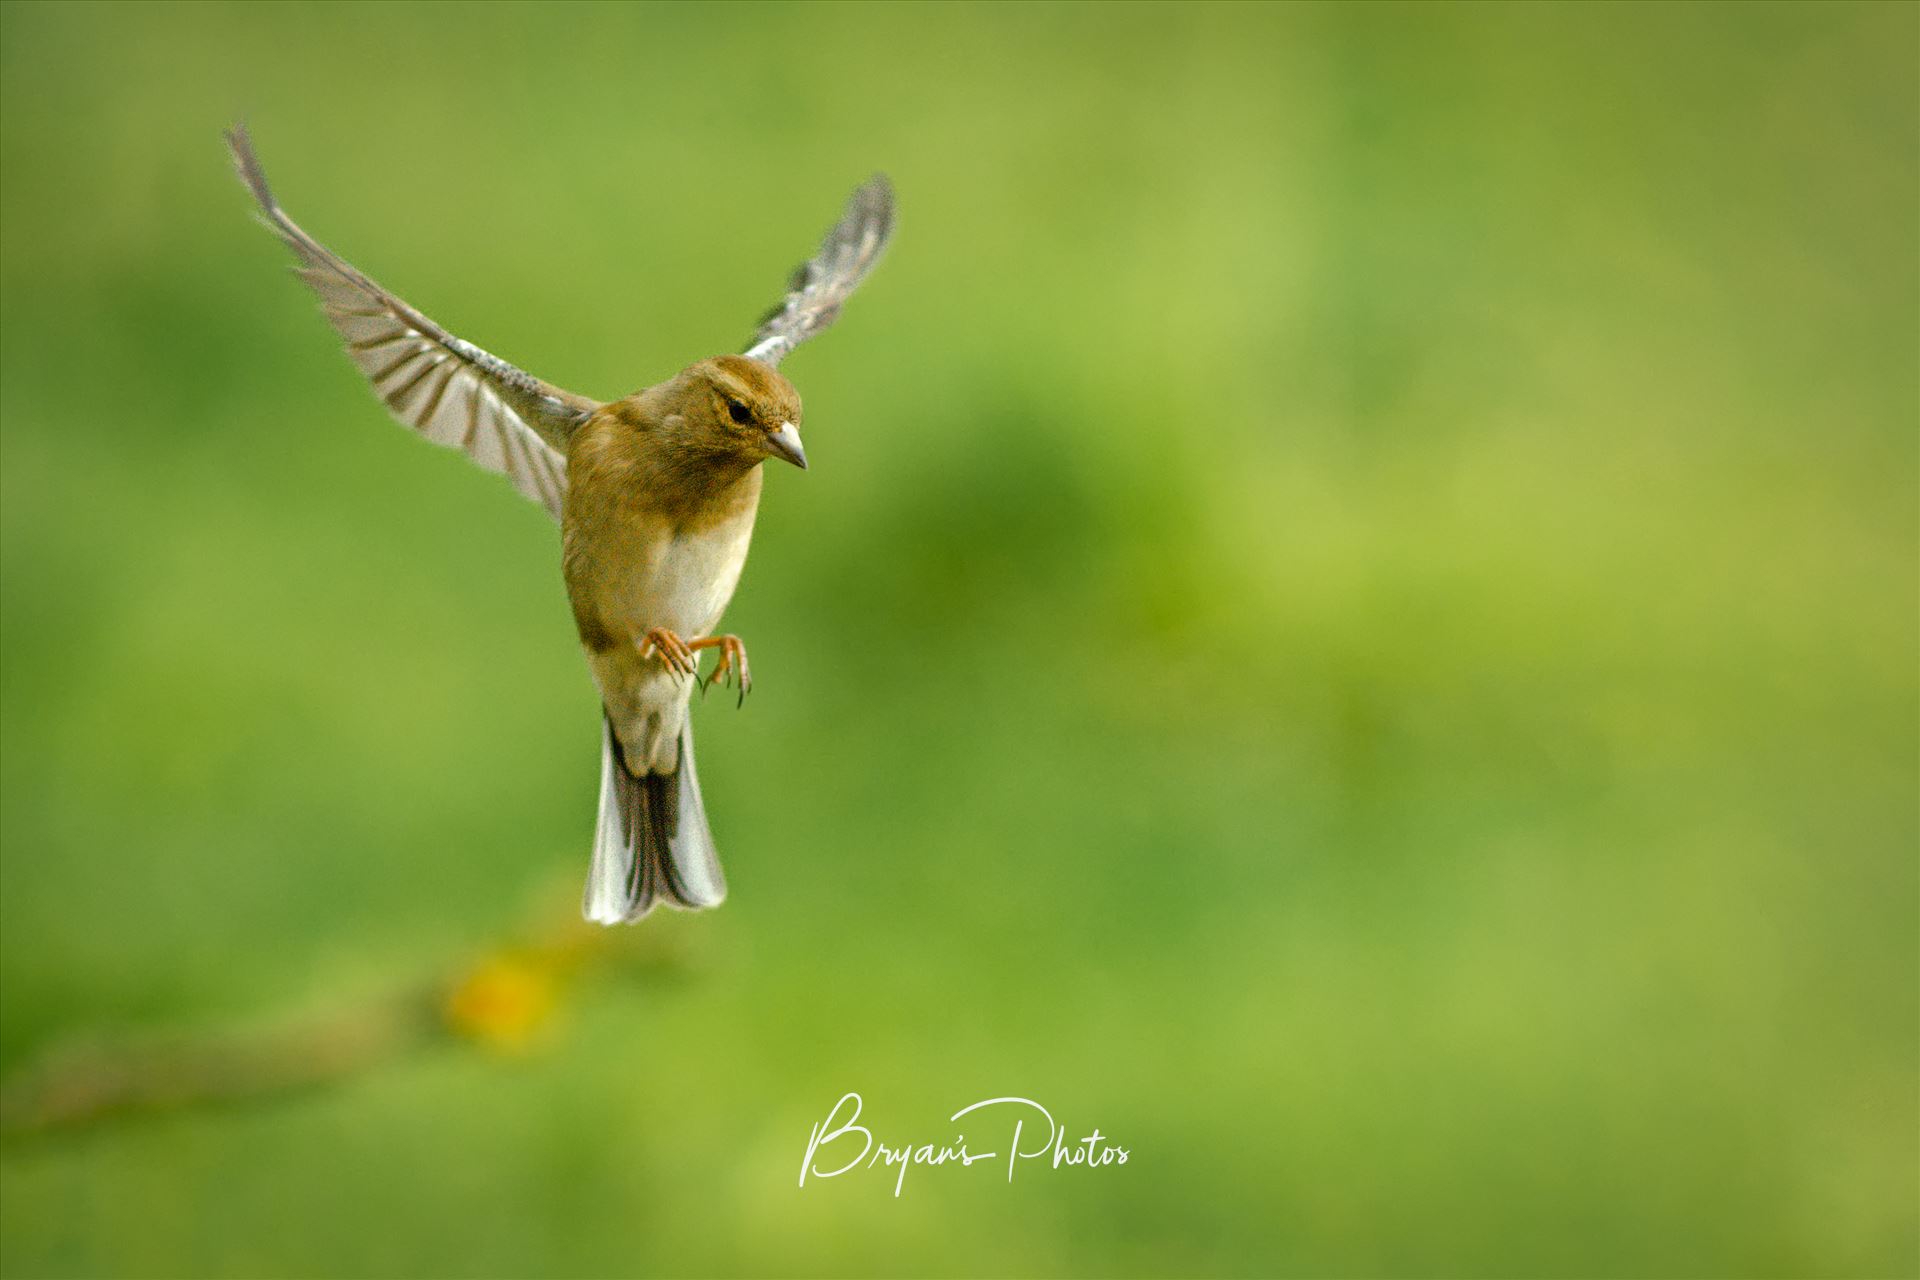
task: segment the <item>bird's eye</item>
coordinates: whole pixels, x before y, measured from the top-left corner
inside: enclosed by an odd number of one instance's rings
[[[728,399],[728,413],[734,423],[747,426],[753,422],[753,415],[749,408],[743,403],[737,400]]]

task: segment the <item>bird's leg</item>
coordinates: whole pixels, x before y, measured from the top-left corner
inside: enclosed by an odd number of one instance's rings
[[[737,672],[739,687],[739,703],[743,704],[744,698],[751,687],[750,669],[744,644],[738,636],[729,634],[696,639],[686,644],[689,650],[715,647],[720,649],[719,661],[707,680],[704,688],[723,681],[732,672]]]
[[[642,637],[639,647],[640,656],[644,659],[650,656],[657,656],[671,673],[684,676],[697,676],[698,663],[690,646],[675,633],[665,628],[652,628]]]

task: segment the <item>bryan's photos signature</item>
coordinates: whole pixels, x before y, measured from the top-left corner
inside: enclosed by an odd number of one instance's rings
[[[859,1123],[863,1099],[851,1091],[841,1097],[824,1120],[812,1126],[798,1182],[804,1188],[809,1178],[827,1178],[878,1167],[896,1170],[894,1196],[901,1195],[908,1166],[956,1164],[964,1168],[985,1161],[1003,1160],[1009,1182],[1022,1161],[1046,1160],[1048,1168],[1094,1168],[1127,1164],[1129,1149],[1114,1145],[1097,1128],[1070,1143],[1067,1132],[1039,1102],[1017,1097],[999,1097],[967,1105],[949,1117],[953,1125],[970,1116],[978,1130],[1005,1137],[1004,1146],[995,1140],[993,1150],[971,1150],[964,1132],[957,1132],[950,1143],[893,1144],[877,1139],[872,1129]]]

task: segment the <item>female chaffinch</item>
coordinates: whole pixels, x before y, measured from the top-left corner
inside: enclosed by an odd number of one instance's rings
[[[693,910],[719,905],[726,889],[696,776],[689,711],[700,649],[715,648],[720,656],[706,683],[736,681],[743,701],[752,679],[740,638],[714,633],[743,569],[762,484],[761,461],[776,457],[805,470],[800,397],[776,366],[796,345],[826,328],[878,260],[894,227],[893,193],[883,174],[858,187],[816,255],[795,272],[784,301],[763,320],[744,353],[703,359],[666,381],[607,404],[553,386],[448,332],[314,240],[280,210],[242,125],[226,135],[237,169],[272,229],[291,247],[348,353],[397,420],[439,445],[462,448],[479,465],[503,474],[561,522],[564,576],[581,644],[603,703],[601,794],[583,914],[602,925],[639,920],[658,902]]]

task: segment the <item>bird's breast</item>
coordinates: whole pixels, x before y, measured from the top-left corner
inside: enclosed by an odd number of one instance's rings
[[[754,518],[750,511],[741,519],[708,528],[675,530],[657,549],[631,583],[629,604],[631,615],[643,630],[655,626],[663,626],[689,639],[710,634],[718,624],[738,584],[748,552]]]
[[[712,633],[739,583],[754,523],[762,481],[758,466],[716,484],[711,476],[665,465],[651,449],[651,436],[604,425],[577,440],[569,460],[569,490],[564,515],[566,576],[583,640],[591,650],[636,642],[652,628],[667,628],[688,640]]]
[[[637,521],[603,532],[577,551],[581,560],[570,574],[569,589],[589,597],[577,602],[618,640],[633,643],[653,628],[666,628],[689,640],[712,633],[739,583],[748,551],[755,515],[750,507],[730,519],[691,525],[655,520]]]

